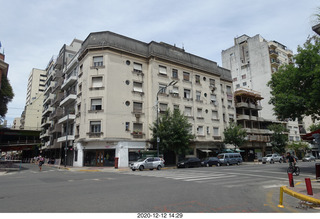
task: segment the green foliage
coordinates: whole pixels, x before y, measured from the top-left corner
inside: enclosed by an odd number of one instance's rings
[[[309,148],[308,144],[305,142],[289,142],[287,145],[287,149],[293,150],[294,152],[297,156],[302,157],[302,153],[303,155],[305,151],[306,152]]]
[[[271,81],[268,82],[268,85],[271,89],[271,94],[272,96],[269,103],[274,105],[275,114],[280,119],[290,118],[293,119],[301,119],[305,116],[310,116],[315,120],[320,114],[320,41],[320,37],[314,36],[307,40],[303,47],[297,47],[298,54],[294,56],[295,65],[292,64],[281,66],[278,71],[272,75]]]
[[[309,125],[311,126],[307,129],[311,132],[313,132],[320,129],[320,123],[316,124]]]
[[[269,124],[268,129],[274,132],[273,133],[271,136],[271,140],[272,150],[275,152],[280,154],[285,153],[285,147],[288,140],[288,136],[285,134],[283,133],[288,131],[283,125],[279,124],[273,124],[271,125],[270,126]]]
[[[153,131],[153,136],[150,142],[155,146],[157,142],[156,140],[158,136],[160,138],[159,149],[161,152],[165,152],[172,151],[177,155],[184,155],[188,152],[190,143],[195,137],[195,136],[191,134],[190,130],[192,126],[188,121],[188,119],[182,114],[181,114],[179,110],[174,110],[173,114],[169,109],[159,118],[159,125],[158,129],[156,120],[153,125],[153,126],[149,128]]]
[[[7,75],[2,75],[1,85],[0,94],[0,121],[1,119],[2,121],[6,114],[8,109],[7,106],[9,102],[11,102],[14,96],[13,90],[7,77],[5,76]]]
[[[230,123],[228,127],[224,130],[224,143],[227,144],[232,144],[236,147],[240,147],[242,145],[246,142],[246,137],[247,135],[246,130],[242,129],[242,126],[235,123]]]

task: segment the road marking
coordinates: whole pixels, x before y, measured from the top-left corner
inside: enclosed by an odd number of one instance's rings
[[[209,179],[213,179],[226,178],[235,177],[236,175],[231,176],[227,176],[223,175],[225,176],[215,176],[203,178],[188,179],[182,180],[185,181],[197,181]]]

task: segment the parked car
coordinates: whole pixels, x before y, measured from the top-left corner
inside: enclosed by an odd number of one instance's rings
[[[214,165],[219,166],[221,166],[220,160],[216,157],[210,157],[206,159],[201,162],[202,167],[203,166],[210,167]]]
[[[243,162],[242,155],[241,157],[240,153],[221,153],[223,154],[218,154],[217,158],[219,159],[220,163],[220,164],[224,164],[228,166],[233,164],[237,164],[238,165]]]
[[[271,164],[272,163],[279,162],[280,164],[283,160],[282,156],[281,156],[278,154],[270,154],[266,155],[266,156],[262,158],[262,163],[264,164],[268,162]]]
[[[149,169],[151,170],[155,169],[160,170],[164,167],[164,163],[165,163],[164,159],[157,157],[151,157],[147,158],[144,158],[132,163],[130,163],[130,168],[134,171],[139,169],[141,171],[145,169]]]
[[[306,155],[306,156],[302,158],[302,160],[303,162],[307,162],[316,161],[315,157],[311,155]]]
[[[200,167],[201,165],[201,160],[195,157],[190,157],[192,158],[186,158],[186,159],[179,162],[178,161],[177,167],[179,168],[183,167],[187,168],[192,167]]]

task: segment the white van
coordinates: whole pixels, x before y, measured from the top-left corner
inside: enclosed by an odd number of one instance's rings
[[[222,154],[218,154],[217,158],[219,159],[221,164],[226,164],[228,166],[231,164],[236,164],[238,165],[243,162],[242,157],[240,154],[241,153],[220,153]]]

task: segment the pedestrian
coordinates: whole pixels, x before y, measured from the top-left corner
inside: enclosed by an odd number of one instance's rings
[[[40,172],[42,170],[42,166],[44,162],[44,158],[40,155],[39,160],[39,164],[38,164]]]

